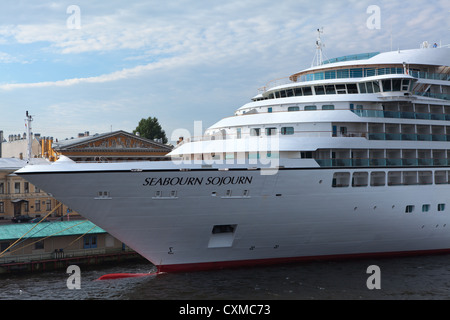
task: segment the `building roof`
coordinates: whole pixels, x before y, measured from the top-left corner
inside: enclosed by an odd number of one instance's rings
[[[74,220],[72,221],[64,221],[42,222],[38,225],[35,223],[17,223],[4,225],[0,225],[0,241],[20,239],[25,233],[24,239],[33,238],[42,238],[50,236],[61,236],[82,235],[89,232],[89,234],[100,233],[106,233],[106,231],[95,225],[91,222],[87,220]],[[30,231],[35,225],[36,227]]]
[[[150,149],[148,148],[154,149],[163,150],[167,152],[171,151],[171,147],[167,145],[129,133],[122,130],[117,131],[91,135],[78,138],[71,139],[61,140],[57,142],[53,142],[54,149],[58,151],[78,149],[80,148],[101,149],[107,149],[111,150],[111,147],[101,146],[96,146],[95,142],[116,136],[123,136],[132,140],[141,142],[139,144],[133,147],[129,146],[118,146],[113,148],[122,150],[127,149]]]

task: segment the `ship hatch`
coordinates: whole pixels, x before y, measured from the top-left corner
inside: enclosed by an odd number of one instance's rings
[[[228,224],[229,225],[214,225],[212,229],[211,234],[209,241],[208,248],[210,248],[231,247],[233,243],[235,231],[236,231],[237,226],[236,224],[232,225]]]

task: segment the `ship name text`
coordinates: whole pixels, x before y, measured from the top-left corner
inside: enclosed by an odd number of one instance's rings
[[[225,185],[248,184],[252,184],[252,177],[243,176],[239,176],[233,177],[230,176],[226,177],[206,177],[208,178],[200,177],[167,177],[163,178],[161,177],[145,178],[143,186],[173,186],[177,185],[181,186],[186,185],[211,185],[218,186]]]

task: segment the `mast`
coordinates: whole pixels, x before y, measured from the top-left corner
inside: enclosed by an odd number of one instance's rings
[[[317,34],[316,45],[316,51],[315,56],[310,67],[319,66],[323,64],[323,54],[322,50],[324,46],[325,48],[325,44],[322,43],[321,37],[321,33],[323,33],[323,27],[319,29],[317,29],[318,36]],[[316,62],[315,64],[313,63]]]

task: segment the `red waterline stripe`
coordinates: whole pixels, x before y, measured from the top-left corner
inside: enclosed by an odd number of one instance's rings
[[[443,254],[450,253],[450,248],[446,249],[424,250],[407,251],[387,252],[368,253],[348,254],[331,255],[311,256],[299,257],[279,258],[248,260],[228,261],[183,264],[163,265],[157,266],[159,272],[171,273],[180,272],[187,272],[200,271],[241,267],[269,265],[294,262],[307,261],[341,260],[348,259],[373,258],[396,257]]]

